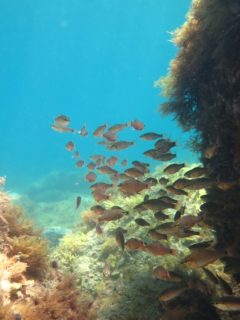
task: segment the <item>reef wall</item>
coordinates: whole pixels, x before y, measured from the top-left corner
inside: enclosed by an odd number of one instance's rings
[[[194,130],[194,136],[192,140],[192,148],[200,153],[202,161],[214,183],[212,188],[208,189],[208,196],[204,211],[206,212],[206,222],[215,228],[219,247],[231,248],[231,257],[225,259],[226,263],[226,269],[232,273],[240,281],[240,265],[237,269],[233,257],[239,256],[240,250],[239,244],[240,224],[240,102],[240,93],[239,89],[240,77],[240,57],[239,53],[240,35],[240,0],[195,0],[183,26],[175,31],[173,41],[179,48],[177,56],[171,63],[168,75],[157,81],[156,85],[161,87],[165,96],[168,100],[159,108],[164,114],[174,114],[184,130]]]

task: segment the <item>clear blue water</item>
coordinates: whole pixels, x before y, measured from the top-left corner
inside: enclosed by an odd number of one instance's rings
[[[154,81],[166,74],[170,61],[176,54],[176,49],[170,41],[172,35],[168,33],[181,25],[190,6],[190,0],[170,0],[166,1],[152,0],[44,0],[37,1],[27,0],[20,1],[10,0],[2,0],[0,4],[0,19],[1,23],[0,34],[1,45],[0,56],[1,67],[0,78],[0,90],[1,140],[0,175],[7,175],[7,188],[16,191],[26,188],[31,183],[48,175],[53,171],[67,172],[76,171],[72,157],[65,149],[65,143],[71,139],[78,143],[81,155],[86,159],[93,153],[111,154],[102,147],[96,145],[96,139],[89,137],[84,140],[79,137],[55,133],[50,127],[54,117],[62,113],[70,116],[73,127],[80,129],[82,125],[86,124],[90,132],[103,123],[112,124],[129,121],[137,118],[145,123],[147,131],[161,132],[178,142],[178,160],[194,161],[194,156],[183,146],[188,136],[182,132],[173,119],[163,117],[156,111],[163,99],[159,94],[159,90],[153,87]],[[121,158],[145,160],[141,152],[150,148],[150,143],[136,140],[139,133],[129,129],[121,136],[128,140],[134,139],[138,143],[132,148],[121,152]]]

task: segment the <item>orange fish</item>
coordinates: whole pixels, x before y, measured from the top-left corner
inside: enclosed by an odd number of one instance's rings
[[[94,182],[96,180],[97,176],[94,172],[90,172],[86,175],[85,179],[89,182]]]
[[[123,161],[122,159],[121,165],[124,166],[122,167],[127,166],[128,162],[125,158]]]
[[[124,129],[124,128],[128,127],[128,124],[117,124],[112,126],[107,130],[112,133],[116,133]]]
[[[100,225],[98,224],[96,224],[96,232],[98,235],[102,235],[103,233],[103,231]]]
[[[130,122],[131,127],[135,129],[136,130],[143,130],[145,126],[144,123],[138,120],[135,120]]]
[[[117,172],[117,171],[108,166],[101,166],[103,167],[99,167],[97,168],[99,172],[101,172],[103,174],[116,174]]]
[[[90,162],[87,166],[88,169],[90,170],[94,170],[96,166],[96,164],[92,162]]]
[[[111,221],[118,220],[124,216],[124,214],[122,210],[116,209],[108,209],[110,210],[106,210],[98,219],[99,222],[107,221]]]
[[[125,149],[133,145],[135,143],[131,141],[130,142],[126,141],[119,141],[114,143],[108,148],[111,150],[115,150],[117,151]]]
[[[166,281],[177,282],[182,282],[183,278],[178,274],[174,272],[166,270],[161,266],[157,266],[153,271],[152,276],[159,279]]]
[[[96,206],[91,207],[91,211],[92,211],[96,214],[103,214],[103,213],[106,209],[103,207],[99,205],[94,205]]]
[[[141,192],[143,190],[148,188],[148,186],[147,184],[137,180],[131,179],[130,179],[118,185],[119,189],[123,192],[129,194],[133,194]]]
[[[97,190],[93,191],[92,190],[92,195],[95,200],[95,201],[99,202],[105,200],[109,200],[110,198],[110,196],[105,194],[106,193],[101,192]]]
[[[74,133],[77,132],[73,129],[68,127],[64,127],[58,126],[54,124],[52,124],[51,127],[54,131],[61,133]]]
[[[54,120],[54,124],[57,126],[62,127],[67,127],[70,123],[70,118],[68,116],[62,115],[57,116]]]
[[[105,124],[100,126],[93,132],[93,136],[96,137],[102,137],[104,132],[107,127],[107,125]]]
[[[106,161],[109,166],[113,166],[116,165],[117,161],[118,163],[118,157],[114,156],[111,156],[111,157],[106,160],[108,161]]]
[[[131,177],[135,178],[140,177],[144,175],[144,172],[141,171],[136,168],[130,168],[128,169],[127,169],[123,172],[126,174]]]
[[[108,141],[113,142],[117,140],[117,135],[115,133],[109,132],[107,132],[103,134],[103,137],[107,139]]]
[[[67,142],[65,146],[67,151],[72,152],[74,150],[74,146],[75,147],[73,142],[71,141],[68,142],[68,144]]]
[[[84,161],[82,160],[80,160],[76,162],[76,167],[80,167],[79,168],[83,166],[84,165]]]
[[[150,253],[156,256],[162,256],[168,254],[172,255],[176,255],[176,251],[159,243],[150,243],[145,245],[145,251]]]
[[[140,250],[144,248],[144,242],[141,240],[134,238],[130,238],[132,239],[127,240],[125,244],[126,248],[129,250],[137,250],[141,249]]]
[[[149,133],[142,134],[140,137],[141,139],[149,141],[150,140],[154,140],[162,137],[162,134],[158,134],[153,132],[147,132]]]
[[[79,134],[83,137],[84,137],[88,135],[88,132],[86,126],[85,125],[80,129]]]
[[[100,183],[96,183],[90,186],[91,189],[93,190],[97,190],[104,193],[105,192],[110,188],[113,187],[113,184],[104,183],[102,182],[98,182]]]

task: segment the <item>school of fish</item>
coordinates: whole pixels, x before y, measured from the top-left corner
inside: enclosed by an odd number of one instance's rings
[[[97,235],[104,234],[104,225],[110,221],[115,221],[129,217],[129,212],[120,206],[116,206],[106,209],[102,203],[117,192],[129,197],[145,192],[142,200],[132,209],[136,214],[140,213],[142,217],[133,217],[133,221],[141,228],[147,229],[149,238],[147,242],[137,238],[126,238],[127,231],[119,227],[115,231],[115,238],[123,256],[125,250],[134,251],[141,251],[151,255],[158,256],[171,255],[176,257],[179,253],[164,242],[168,237],[173,236],[179,239],[200,236],[199,230],[195,230],[196,226],[208,227],[204,217],[212,204],[207,195],[202,197],[205,202],[200,208],[198,214],[185,214],[185,208],[181,202],[181,198],[187,197],[190,190],[198,190],[205,189],[215,186],[223,190],[225,186],[225,182],[214,181],[208,178],[208,173],[205,168],[198,166],[186,171],[180,178],[172,182],[170,177],[186,168],[185,163],[168,163],[163,170],[163,177],[151,176],[150,163],[137,160],[131,162],[128,168],[128,159],[122,159],[114,154],[109,157],[101,154],[93,154],[89,160],[83,159],[75,144],[70,140],[65,144],[66,151],[71,152],[76,160],[76,168],[86,167],[88,171],[85,176],[86,181],[91,182],[90,189],[96,204],[90,209],[93,212]],[[190,254],[182,259],[181,265],[192,269],[201,270],[212,283],[220,288],[224,295],[219,297],[215,297],[213,305],[217,308],[224,311],[240,311],[240,297],[235,295],[229,283],[217,273],[210,270],[208,266],[219,259],[232,259],[234,265],[240,263],[240,258],[231,255],[229,248],[216,248],[213,241],[207,241],[203,239],[188,247]],[[122,130],[133,129],[141,132],[145,127],[144,123],[138,120],[134,120],[127,123],[121,123],[110,126],[103,124],[97,127],[92,134],[95,139],[102,139],[97,142],[108,150],[116,152],[135,146],[136,142],[121,140],[118,136]],[[160,302],[167,302],[179,296],[192,286],[184,276],[174,270],[167,270],[160,265],[151,272],[153,277],[173,284],[162,292],[159,298]],[[138,136],[142,141],[153,142],[154,146],[143,153],[145,157],[160,162],[172,161],[177,155],[170,150],[176,146],[176,142],[164,137],[161,133],[147,132]],[[70,127],[70,118],[64,115],[60,115],[55,118],[51,128],[55,131],[61,133],[69,133],[85,137],[90,135],[85,124],[79,131]],[[153,226],[144,216],[144,212],[151,211],[156,221]],[[217,152],[218,146],[212,146],[205,151],[205,157],[210,158],[213,152]],[[155,187],[159,186],[159,193],[152,198],[145,193]],[[180,319],[181,314],[185,315],[189,313],[182,307],[175,310]],[[173,310],[168,310],[162,319],[169,319],[174,315]],[[110,275],[110,269],[106,261],[104,272],[105,277]],[[81,195],[76,198],[76,210],[81,207]],[[163,211],[167,209],[173,210],[173,219]],[[122,167],[121,172],[115,168],[117,164]],[[104,181],[96,181],[104,176]]]

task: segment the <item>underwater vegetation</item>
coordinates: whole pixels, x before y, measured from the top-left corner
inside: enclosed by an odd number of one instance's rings
[[[93,309],[97,307],[97,319],[170,319],[174,317],[179,320],[182,313],[189,320],[193,315],[199,319],[220,319],[213,306],[217,298],[222,296],[224,292],[217,279],[214,283],[209,277],[209,273],[214,277],[221,277],[226,286],[233,281],[224,273],[224,265],[218,261],[222,253],[214,250],[215,238],[214,231],[204,223],[204,219],[198,220],[198,213],[206,193],[204,189],[188,191],[188,195],[175,195],[174,198],[186,209],[182,216],[173,208],[168,208],[156,215],[150,209],[138,211],[137,207],[146,197],[153,198],[159,194],[159,186],[158,184],[135,195],[127,196],[121,193],[113,193],[110,200],[104,200],[83,213],[79,228],[64,237],[57,248],[52,252],[52,258],[56,261],[66,270],[75,274],[82,291],[92,295],[95,302]],[[161,166],[151,173],[152,178],[164,177],[169,180],[169,185],[180,180],[182,176],[196,174],[198,165],[186,166],[182,170],[170,175],[165,172],[174,170],[169,166]],[[128,213],[117,219],[98,222],[105,213],[99,213],[100,207],[106,211],[112,208],[119,208]],[[181,221],[186,226],[182,229],[178,227]],[[123,243],[119,236],[122,230]],[[174,254],[168,252],[168,248],[172,249]],[[156,246],[156,252],[151,244]],[[193,308],[186,310],[186,306]]]
[[[84,297],[76,286],[76,282],[72,277],[59,271],[55,262],[50,263],[48,256],[48,250],[46,242],[42,237],[39,230],[34,230],[30,221],[26,219],[20,208],[13,206],[7,194],[1,191],[0,196],[0,319],[4,320],[17,319],[31,319],[48,320],[52,319],[75,320],[88,319],[87,312],[91,305],[91,301],[86,296]]]
[[[174,33],[173,42],[178,46],[179,51],[175,59],[171,62],[169,74],[164,78],[160,79],[157,84],[161,86],[168,101],[161,106],[161,111],[167,114],[173,114],[185,130],[193,129],[195,133],[195,137],[192,142],[192,147],[201,154],[201,159],[211,178],[215,180],[216,184],[207,190],[205,210],[207,223],[216,230],[217,246],[231,246],[232,257],[222,259],[225,264],[225,271],[233,275],[236,281],[240,281],[239,257],[240,253],[240,204],[239,200],[240,186],[240,141],[239,137],[240,127],[240,96],[239,92],[240,62],[239,58],[240,28],[240,4],[238,0],[226,1],[193,1],[193,6],[184,25]]]

